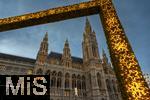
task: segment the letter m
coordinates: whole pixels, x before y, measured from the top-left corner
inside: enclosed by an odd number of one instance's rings
[[[11,77],[6,77],[6,95],[9,95],[9,90],[11,87],[12,93],[13,95],[17,95],[18,93],[18,91],[21,84],[21,95],[24,95],[24,77],[19,77],[19,78],[16,88],[15,87],[12,82]]]

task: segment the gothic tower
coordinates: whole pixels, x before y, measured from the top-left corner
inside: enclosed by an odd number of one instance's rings
[[[99,60],[100,59],[98,49],[98,44],[96,39],[96,35],[94,31],[95,30],[92,30],[90,23],[87,17],[86,20],[85,30],[83,34],[83,40],[82,44],[83,52],[83,62],[86,63],[91,61],[92,60]]]
[[[62,65],[66,67],[71,67],[72,65],[72,60],[71,56],[70,49],[68,41],[68,39],[66,39],[63,50],[62,59]]]
[[[109,100],[107,96],[108,96],[108,93],[106,92],[107,88],[105,84],[106,84],[104,76],[104,73],[101,61],[98,50],[98,45],[96,37],[96,33],[92,29],[89,21],[87,17],[86,20],[85,30],[83,34],[83,40],[82,44],[83,54],[83,62],[85,66],[84,67],[87,72],[86,76],[87,78],[86,77],[87,81],[86,79],[87,87],[87,91],[90,91],[87,94],[89,98],[89,100],[100,100],[104,98],[108,100]],[[102,91],[104,93],[103,96],[104,97],[99,98],[98,95],[101,95]]]
[[[43,74],[44,67],[43,67],[46,61],[48,54],[48,34],[47,31],[41,43],[40,48],[38,52],[35,65],[34,72],[36,74]]]

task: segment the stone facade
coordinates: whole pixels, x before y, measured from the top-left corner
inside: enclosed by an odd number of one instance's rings
[[[88,19],[86,17],[86,22],[85,29],[83,35],[82,49],[83,51],[83,59],[81,58],[71,56],[71,51],[69,47],[69,43],[66,39],[63,50],[63,54],[61,54],[54,52],[50,52],[48,55],[48,34],[47,32],[41,43],[39,51],[36,59],[33,59],[22,57],[11,55],[0,53],[0,74],[5,75],[15,75],[20,74],[18,75],[37,74],[46,74],[50,75],[50,92],[51,100],[122,100],[121,97],[120,91],[118,87],[117,80],[115,74],[111,65],[109,62],[104,50],[103,49],[102,58],[100,58],[97,40],[96,39],[96,34],[92,29],[92,28]]]

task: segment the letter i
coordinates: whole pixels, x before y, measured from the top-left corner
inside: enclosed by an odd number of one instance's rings
[[[27,95],[30,95],[30,82],[27,82]],[[27,77],[27,81],[30,81],[30,77]]]

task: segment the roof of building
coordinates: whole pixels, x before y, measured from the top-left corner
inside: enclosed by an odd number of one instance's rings
[[[55,58],[59,60],[61,60],[62,56],[62,54],[61,53],[51,52],[50,53],[48,56],[48,60],[50,58]],[[81,58],[72,56],[71,59],[72,57],[72,62],[75,63],[81,63],[82,64],[83,63],[83,59]]]
[[[33,63],[34,64],[36,60],[31,58],[23,57],[18,56],[9,54],[0,53],[0,58],[14,61],[22,62]]]
[[[1,53],[0,54],[0,60],[1,58],[4,59],[14,61],[22,62],[33,63],[33,64],[37,61],[35,59],[31,58],[23,57],[9,54]],[[48,56],[48,60],[50,58],[55,58],[59,60],[61,60],[62,56],[62,54],[60,53],[54,52],[50,52]],[[83,63],[83,59],[81,58],[72,56],[71,59],[72,57],[72,62],[75,63],[81,63],[82,64]]]

